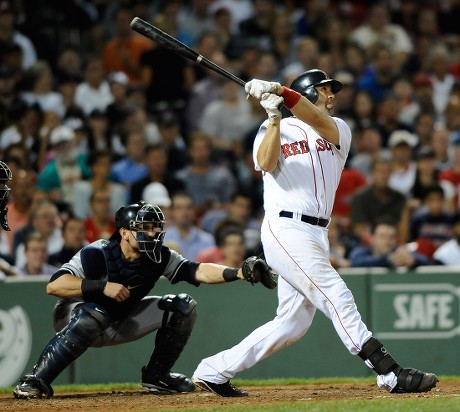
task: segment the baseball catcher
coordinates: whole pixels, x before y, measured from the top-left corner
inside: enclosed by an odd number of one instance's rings
[[[0,161],[0,224],[2,228],[6,231],[10,231],[8,223],[7,214],[8,210],[7,206],[10,194],[11,189],[7,184],[12,178],[12,173],[8,166],[2,161]]]
[[[145,390],[157,392],[192,392],[195,388],[194,383],[185,375],[171,372],[172,367],[178,358],[190,337],[196,318],[196,302],[192,297],[184,293],[161,296],[146,296],[162,275],[173,284],[184,281],[196,286],[202,283],[216,284],[248,278],[272,288],[274,283],[265,280],[271,270],[261,258],[250,258],[242,270],[211,263],[199,263],[190,261],[163,244],[165,217],[160,207],[142,201],[119,209],[115,216],[115,231],[109,240],[98,240],[83,248],[51,277],[47,287],[47,293],[60,298],[54,309],[54,323],[56,334],[45,347],[32,371],[21,378],[13,393],[17,398],[33,398],[50,397],[54,394],[51,384],[62,371],[90,347],[99,347],[130,342],[156,331],[155,346],[148,362],[142,369],[141,385]]]

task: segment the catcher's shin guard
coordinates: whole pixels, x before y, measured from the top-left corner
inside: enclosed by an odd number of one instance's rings
[[[160,309],[164,310],[163,323],[162,327],[157,331],[155,341],[155,347],[148,364],[145,369],[149,373],[161,376],[170,371],[172,367],[180,355],[190,336],[196,320],[196,301],[190,296],[184,293],[177,295],[166,295],[159,301],[158,306]],[[168,323],[169,312],[173,313]]]
[[[399,367],[399,366],[392,356],[388,353],[381,342],[373,337],[366,341],[358,355],[362,359],[371,366],[376,373],[380,375],[385,375]]]
[[[93,303],[85,303],[78,308],[68,325],[64,328],[52,338],[42,352],[32,372],[33,376],[50,384],[68,365],[82,354],[109,325],[109,320],[108,315],[104,309]]]

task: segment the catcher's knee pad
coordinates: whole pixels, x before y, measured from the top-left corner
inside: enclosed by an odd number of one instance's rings
[[[178,295],[166,295],[162,297],[158,304],[159,309],[165,310],[162,327],[166,327],[171,329],[178,334],[190,334],[196,320],[196,301],[189,295],[185,293],[182,293]],[[168,322],[168,317],[170,312],[173,313]]]
[[[399,366],[394,359],[386,350],[381,342],[373,337],[372,337],[367,341],[366,341],[358,355],[362,360],[369,362],[377,374],[384,375],[394,370]]]
[[[107,314],[104,309],[93,303],[86,303],[79,306],[68,325],[52,338],[42,352],[37,363],[34,367],[33,374],[38,378],[50,383],[74,360],[80,356],[91,344],[109,325],[109,319]]]
[[[105,309],[94,303],[86,303],[78,307],[69,324],[65,327],[61,333],[74,344],[85,347],[86,348],[91,345],[110,324],[109,316],[105,310]]]

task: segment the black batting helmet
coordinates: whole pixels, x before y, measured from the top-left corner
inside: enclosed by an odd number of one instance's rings
[[[0,225],[5,231],[10,231],[7,219],[7,214],[8,210],[7,206],[10,194],[11,189],[7,185],[12,178],[12,173],[8,166],[2,161],[0,161]]]
[[[298,92],[306,97],[310,102],[315,103],[318,98],[318,93],[315,87],[322,84],[331,84],[331,89],[334,94],[338,93],[342,88],[342,83],[334,79],[331,79],[324,71],[317,69],[313,69],[305,72],[299,76],[291,83],[290,88]]]
[[[115,215],[115,224],[116,232],[112,235],[111,239],[115,239],[120,240],[119,229],[126,228],[136,232],[136,240],[139,246],[140,251],[146,253],[150,259],[157,263],[161,263],[161,251],[165,234],[164,228],[165,218],[161,209],[157,206],[142,201],[120,208]],[[154,232],[154,237],[148,234]]]

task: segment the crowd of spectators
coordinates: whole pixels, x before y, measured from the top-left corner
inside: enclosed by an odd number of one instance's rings
[[[145,19],[246,81],[255,78],[288,84],[305,70],[318,67],[343,83],[343,89],[336,97],[336,115],[345,119],[353,131],[351,152],[339,185],[330,230],[332,264],[337,268],[372,266],[409,269],[422,265],[460,265],[460,36],[458,32],[460,5],[457,1],[403,0],[398,1],[258,0],[68,0],[0,0],[0,153],[13,172],[9,212],[10,232],[0,232],[0,276],[49,274],[83,246],[99,238],[108,238],[114,229],[114,213],[120,206],[143,199],[161,206],[167,218],[166,242],[188,258],[237,265],[249,254],[262,252],[258,232],[263,214],[261,175],[253,168],[252,143],[257,129],[267,115],[255,99],[246,100],[243,88],[205,68],[180,57],[131,30],[130,23],[135,15]]]

